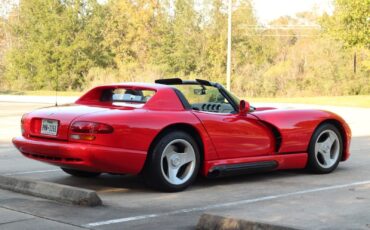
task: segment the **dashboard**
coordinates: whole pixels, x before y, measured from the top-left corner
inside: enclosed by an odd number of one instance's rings
[[[195,103],[191,105],[194,110],[210,112],[219,113],[230,113],[234,112],[234,108],[229,104],[225,103]]]

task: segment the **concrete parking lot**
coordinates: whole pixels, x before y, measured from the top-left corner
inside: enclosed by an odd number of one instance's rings
[[[203,213],[208,213],[245,219],[285,225],[303,229],[370,229],[370,121],[370,109],[331,107],[326,106],[276,105],[282,107],[309,107],[324,108],[340,114],[347,120],[353,131],[351,150],[352,155],[349,161],[341,163],[336,171],[327,175],[312,175],[302,170],[284,171],[219,179],[198,178],[197,182],[186,191],[179,193],[162,193],[146,188],[139,176],[125,176],[103,175],[99,178],[89,179],[74,178],[65,174],[58,168],[27,159],[20,155],[10,143],[11,137],[19,134],[19,121],[22,114],[36,108],[45,106],[48,104],[30,103],[0,102],[0,174],[29,178],[96,190],[104,202],[103,206],[91,208],[68,205],[3,190],[0,190],[0,229],[71,229],[194,229],[199,217]]]

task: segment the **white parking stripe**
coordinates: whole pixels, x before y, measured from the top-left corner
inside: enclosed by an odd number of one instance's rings
[[[51,170],[39,170],[31,171],[19,172],[11,173],[3,174],[6,176],[20,175],[31,174],[43,173],[52,172],[61,171],[58,169],[53,169]]]
[[[194,212],[220,208],[247,204],[276,199],[305,194],[317,192],[324,191],[339,189],[361,185],[370,184],[370,180],[366,181],[362,181],[346,184],[330,186],[299,191],[295,192],[288,193],[275,195],[267,196],[251,199],[242,200],[231,202],[209,205],[202,207],[189,208],[185,209],[181,209],[169,212],[159,213],[129,217],[125,218],[113,219],[105,221],[90,223],[83,226],[86,227],[96,227],[100,226],[113,224],[133,221],[159,217],[173,215],[177,214]]]

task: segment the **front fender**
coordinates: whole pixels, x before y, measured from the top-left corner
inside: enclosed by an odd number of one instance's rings
[[[349,148],[351,136],[351,132],[348,125],[341,117],[334,113],[322,110],[277,110],[273,110],[257,111],[253,113],[259,119],[272,125],[278,129],[281,135],[281,144],[278,153],[290,153],[307,151],[310,140],[316,128],[322,123],[326,121],[336,123],[339,127],[344,139],[344,153],[343,160],[346,160],[349,156]]]

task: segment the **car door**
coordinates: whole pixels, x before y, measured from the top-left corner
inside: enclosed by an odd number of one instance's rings
[[[274,138],[272,132],[258,121],[255,117],[250,114],[244,115],[229,113],[216,113],[192,110],[193,112],[201,121],[208,133],[216,149],[218,155],[220,159],[236,158],[243,157],[254,157],[273,154],[274,152]]]

